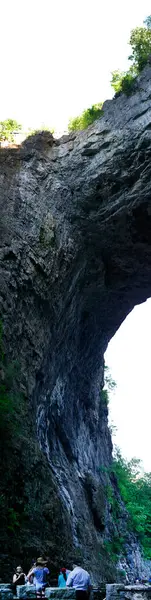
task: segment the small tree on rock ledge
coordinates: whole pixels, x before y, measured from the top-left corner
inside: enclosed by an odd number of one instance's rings
[[[13,143],[15,140],[15,133],[19,133],[17,132],[21,131],[22,127],[16,120],[12,119],[7,119],[5,120],[0,122],[0,142],[6,141],[9,143]]]

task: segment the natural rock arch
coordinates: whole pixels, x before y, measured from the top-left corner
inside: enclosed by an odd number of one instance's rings
[[[113,532],[114,526],[104,491],[109,475],[100,474],[100,467],[108,469],[111,459],[111,441],[107,426],[107,409],[100,401],[100,389],[103,378],[103,355],[109,340],[133,306],[151,296],[151,83],[151,69],[148,65],[137,81],[137,88],[131,97],[120,96],[104,104],[104,116],[85,131],[76,135],[64,136],[59,142],[46,133],[31,138],[18,149],[1,150],[0,157],[1,168],[0,193],[1,218],[0,229],[0,304],[3,323],[5,348],[9,361],[19,356],[21,375],[21,384],[30,401],[32,409],[31,416],[29,411],[27,431],[25,425],[25,438],[31,437],[31,452],[29,466],[32,462],[33,474],[31,488],[26,484],[31,471],[26,473],[26,482],[22,481],[23,491],[28,503],[33,491],[40,481],[30,526],[34,535],[36,527],[37,537],[28,549],[29,554],[44,548],[61,560],[52,539],[54,501],[50,502],[50,489],[56,505],[61,500],[63,508],[63,523],[60,522],[60,510],[58,506],[56,530],[62,527],[62,540],[67,529],[68,551],[61,556],[73,557],[74,551],[84,553],[86,566],[91,561],[93,572],[103,569],[98,560],[104,532]],[[45,459],[39,458],[38,450],[33,447],[34,432],[28,431],[28,426],[36,422],[40,445],[49,462],[50,470]],[[43,479],[38,469],[38,461],[43,461]],[[36,514],[43,524],[43,534],[37,522]],[[28,538],[25,523],[25,546]]]

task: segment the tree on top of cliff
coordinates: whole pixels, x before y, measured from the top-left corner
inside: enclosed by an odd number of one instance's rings
[[[131,94],[134,88],[134,82],[136,77],[142,70],[146,64],[149,56],[151,53],[151,15],[146,18],[143,27],[137,27],[131,31],[129,43],[132,49],[132,53],[128,58],[132,63],[129,70],[126,72],[122,72],[118,70],[112,72],[112,76],[111,85],[116,93],[121,92],[121,91],[127,95]],[[69,120],[68,129],[70,131],[81,130],[85,129],[103,114],[102,107],[102,103],[98,103],[85,110],[78,116]]]
[[[151,15],[146,18],[143,27],[137,27],[131,31],[129,43],[132,49],[132,53],[128,58],[132,63],[129,70],[126,72],[122,72],[118,70],[112,72],[112,76],[111,85],[116,93],[122,91],[128,95],[132,92],[133,88],[133,84],[137,75],[139,75],[142,70],[146,64],[150,54],[151,54]]]
[[[7,119],[5,120],[0,122],[0,141],[8,141],[9,143],[13,143],[15,140],[15,133],[21,131],[22,127],[16,120],[12,119]]]
[[[132,49],[132,53],[129,57],[129,60],[132,61],[132,65],[134,73],[137,75],[140,73],[146,64],[149,56],[151,53],[151,15],[147,17],[147,18],[144,22],[145,27],[137,27],[131,31],[130,40],[130,44]]]
[[[100,103],[93,105],[89,108],[83,111],[82,114],[74,118],[71,118],[68,125],[68,130],[71,131],[77,130],[81,130],[85,129],[90,125],[103,114],[102,108],[102,104],[100,101]]]

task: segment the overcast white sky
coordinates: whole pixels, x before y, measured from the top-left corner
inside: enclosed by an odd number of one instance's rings
[[[0,120],[7,118],[16,118],[25,127],[40,127],[44,124],[53,127],[60,132],[66,129],[69,118],[78,114],[86,107],[110,97],[112,93],[110,85],[111,71],[118,68],[124,70],[128,67],[127,58],[130,51],[128,43],[131,28],[142,25],[143,21],[151,12],[151,0],[128,0],[124,2],[119,0],[51,0],[0,0],[0,15],[1,31],[0,40],[1,62],[1,83]],[[117,391],[111,403],[111,417],[118,428],[117,442],[128,457],[135,455],[144,459],[145,468],[151,470],[150,443],[151,414],[150,410],[150,381],[151,299],[146,304],[136,308],[127,319],[111,342],[107,352],[106,361],[111,368],[113,376],[117,382]]]
[[[37,127],[43,124],[54,126],[58,131],[66,128],[70,116],[74,116],[90,105],[105,99],[111,97],[110,76],[111,71],[118,68],[123,69],[127,67],[127,57],[129,53],[128,41],[131,29],[136,26],[142,25],[144,19],[151,11],[151,0],[128,0],[124,2],[119,0],[67,0],[0,0],[0,13],[1,31],[0,40],[1,62],[1,85],[0,120],[8,117],[15,118],[25,126]]]

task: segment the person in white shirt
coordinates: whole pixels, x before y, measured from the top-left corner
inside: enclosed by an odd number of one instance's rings
[[[68,577],[68,576],[71,572],[71,570],[66,569],[66,577]]]
[[[76,600],[87,600],[89,596],[91,588],[91,582],[89,573],[84,569],[79,566],[75,565],[73,565],[73,569],[68,576],[66,583],[66,587],[74,587],[76,590]]]

